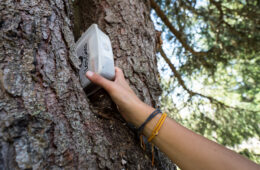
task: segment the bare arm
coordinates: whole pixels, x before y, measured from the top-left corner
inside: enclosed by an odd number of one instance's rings
[[[175,163],[182,169],[203,170],[215,169],[228,170],[260,170],[260,166],[240,155],[228,149],[193,132],[169,118],[167,118],[159,132],[159,135],[154,138],[152,142],[157,146]],[[138,127],[144,122],[151,112],[156,110],[142,102],[134,93],[125,80],[122,70],[116,67],[116,77],[114,82],[108,80],[94,73],[90,72],[87,73],[87,77],[92,81],[107,90],[113,100],[117,105],[124,119]],[[144,134],[148,138],[161,115],[158,115],[146,125],[144,129]]]

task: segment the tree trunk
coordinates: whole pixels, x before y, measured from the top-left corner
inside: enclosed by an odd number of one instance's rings
[[[145,153],[140,147],[133,134],[119,114],[115,106],[105,91],[101,90],[92,96],[87,98],[79,82],[78,74],[79,62],[73,53],[74,39],[78,39],[81,34],[93,23],[97,23],[102,30],[111,38],[115,60],[115,65],[121,68],[133,89],[143,101],[155,107],[158,102],[158,97],[161,91],[159,86],[155,52],[155,31],[150,18],[150,6],[149,1],[137,0],[78,0],[73,3],[67,0],[52,0],[48,1],[32,0],[1,0],[0,9],[0,169],[115,169],[152,169],[149,152]],[[155,164],[158,169],[174,169],[173,164],[160,153],[156,152],[156,159]]]

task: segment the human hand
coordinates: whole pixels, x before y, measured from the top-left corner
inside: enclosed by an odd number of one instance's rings
[[[147,113],[151,113],[154,109],[141,101],[130,87],[126,81],[124,77],[124,75],[121,69],[117,67],[115,67],[115,80],[113,81],[108,80],[101,76],[97,74],[90,71],[89,70],[86,74],[87,78],[93,82],[94,83],[104,88],[110,95],[112,99],[116,104],[118,107],[119,111],[127,122],[129,122],[137,126],[139,126],[147,116]]]

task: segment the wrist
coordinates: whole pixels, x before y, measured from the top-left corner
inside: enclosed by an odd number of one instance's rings
[[[136,106],[136,111],[132,114],[132,118],[130,123],[132,123],[136,128],[137,126],[137,128],[141,126],[149,116],[155,109],[152,107],[142,102],[137,105]]]

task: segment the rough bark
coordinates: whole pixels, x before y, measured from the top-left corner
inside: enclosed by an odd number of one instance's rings
[[[150,158],[139,146],[138,142],[119,114],[107,93],[102,90],[87,99],[78,80],[78,74],[79,60],[73,55],[74,35],[76,40],[93,22],[98,23],[102,30],[110,36],[115,57],[115,64],[122,68],[131,86],[141,99],[152,106],[157,105],[160,92],[157,76],[155,49],[155,32],[149,14],[149,2],[138,0],[84,0],[72,2],[57,0],[44,1],[36,0],[22,0],[18,1],[2,0],[0,6],[0,169],[152,169]],[[173,169],[174,167],[160,152],[156,152],[156,169]]]

